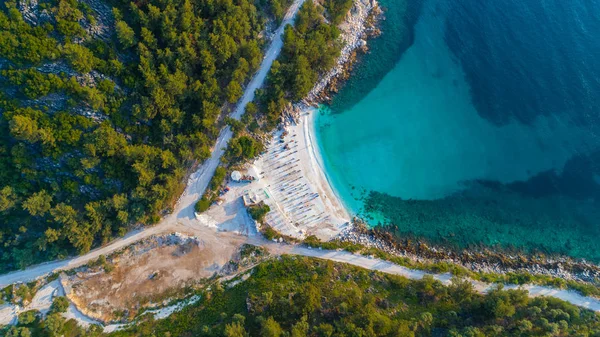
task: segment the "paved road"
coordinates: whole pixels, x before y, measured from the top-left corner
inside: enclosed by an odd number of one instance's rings
[[[220,132],[210,157],[190,177],[187,184],[186,190],[179,200],[174,212],[170,215],[162,219],[160,223],[152,227],[147,227],[141,230],[131,232],[125,237],[114,241],[108,245],[94,250],[84,255],[66,260],[50,262],[0,276],[0,288],[16,282],[27,282],[54,271],[73,268],[79,266],[96,259],[101,255],[107,255],[134,242],[158,233],[173,231],[194,219],[194,204],[205,191],[223,155],[228,142],[233,137],[229,125]],[[305,0],[295,0],[289,9],[280,26],[275,32],[259,69],[247,86],[231,117],[239,120],[244,112],[246,105],[254,99],[255,91],[261,87],[265,80],[273,62],[278,56],[283,46],[282,36],[286,25],[292,24],[299,9]]]

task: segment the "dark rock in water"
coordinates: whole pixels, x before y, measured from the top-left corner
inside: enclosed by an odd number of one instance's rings
[[[600,236],[600,228],[595,224],[600,217],[600,200],[586,200],[585,202],[565,195],[547,195],[534,198],[515,191],[509,187],[487,183],[472,182],[469,189],[438,200],[407,200],[372,191],[364,203],[367,214],[377,214],[383,217],[396,228],[393,232],[399,237],[422,237],[455,249],[484,246],[505,249],[510,247],[527,252],[541,251],[588,259],[596,262],[600,261],[600,244],[596,238]]]
[[[494,181],[480,180],[479,183],[488,187],[499,190],[508,190],[519,193],[526,197],[540,198],[553,195],[557,196],[561,195],[580,200],[600,198],[600,185],[594,178],[600,171],[600,150],[588,155],[580,155],[576,156],[567,162],[561,172],[550,170],[539,173],[527,180],[504,184]]]
[[[367,228],[364,222],[359,218],[353,218],[351,227],[339,235],[336,239],[343,242],[350,242],[371,248],[375,248],[393,256],[399,257],[410,265],[415,262],[451,264],[459,265],[476,272],[503,274],[511,273],[514,277],[521,273],[559,277],[565,280],[583,281],[597,286],[600,275],[600,266],[583,261],[578,261],[568,257],[557,255],[551,255],[535,251],[527,255],[513,248],[508,247],[500,251],[481,247],[474,247],[470,250],[450,249],[446,247],[431,245],[422,239],[411,236],[397,236],[399,227],[394,225],[381,227]],[[448,269],[441,270],[436,268],[430,271],[438,273]],[[522,281],[527,281],[527,276],[523,277]]]

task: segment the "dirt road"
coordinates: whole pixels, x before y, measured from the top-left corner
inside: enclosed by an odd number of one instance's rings
[[[335,251],[312,249],[297,246],[289,249],[289,253],[293,254],[313,257],[335,261],[349,264],[367,269],[406,277],[410,279],[420,279],[429,273],[418,270],[414,270],[403,267],[384,260],[354,254],[344,251]],[[595,298],[585,297],[574,291],[557,289],[534,285],[525,285],[523,286],[509,285],[504,289],[512,289],[521,288],[529,291],[530,297],[543,296],[548,296],[557,298],[575,305],[595,311],[600,313],[600,300]],[[470,280],[476,290],[481,293],[486,293],[496,285]],[[449,284],[453,275],[446,273],[444,274],[428,274],[445,284]]]
[[[94,250],[84,255],[66,260],[50,262],[0,276],[0,288],[16,282],[27,282],[54,271],[68,269],[79,266],[96,259],[101,255],[107,255],[134,242],[156,234],[176,231],[182,226],[191,226],[190,222],[194,219],[194,204],[205,191],[218,165],[228,143],[232,136],[232,132],[229,126],[221,130],[210,157],[189,178],[185,192],[178,201],[175,211],[163,219],[155,226],[131,232],[123,238],[114,241],[108,245]],[[244,93],[231,117],[239,120],[247,104],[253,100],[256,89],[260,88],[264,82],[273,62],[278,56],[283,46],[282,36],[286,25],[292,24],[299,9],[305,0],[295,0],[289,9],[280,26],[275,32],[259,69],[246,88]]]

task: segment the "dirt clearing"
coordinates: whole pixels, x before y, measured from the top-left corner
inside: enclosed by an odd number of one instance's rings
[[[131,318],[143,308],[166,305],[171,300],[183,297],[187,287],[199,286],[204,281],[217,273],[232,260],[236,258],[239,248],[245,242],[243,237],[233,235],[197,237],[175,233],[167,235],[151,237],[131,246],[107,259],[98,261],[93,267],[85,267],[71,276],[63,275],[61,281],[69,298],[85,315],[103,322],[112,322]]]

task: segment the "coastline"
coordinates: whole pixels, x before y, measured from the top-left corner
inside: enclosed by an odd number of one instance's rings
[[[303,122],[304,126],[306,140],[310,148],[309,155],[311,159],[312,166],[322,187],[326,192],[329,197],[330,202],[340,209],[345,218],[350,222],[353,216],[351,213],[350,209],[344,202],[339,193],[335,188],[325,168],[325,164],[317,138],[316,121],[316,113],[319,112],[314,110],[306,114]]]
[[[347,234],[361,233],[361,227],[353,225],[353,216],[336,189],[327,173],[322,152],[318,142],[316,121],[318,110],[308,105],[313,105],[325,95],[331,82],[344,77],[355,59],[351,55],[367,45],[358,42],[352,48],[344,49],[346,54],[342,55],[338,61],[338,66],[330,72],[312,90],[316,92],[310,102],[306,100],[303,105],[297,107],[290,123],[285,125],[286,131],[297,136],[298,149],[293,158],[301,162],[299,169],[304,177],[320,195],[325,209],[336,219],[330,223],[321,223],[314,226],[314,232],[328,239],[347,239],[356,242],[365,238],[375,247],[384,248],[388,246],[378,246],[381,241],[396,251],[399,256],[404,256],[417,261],[447,261],[465,266],[465,262],[460,260],[457,253],[427,246],[419,242],[415,244],[422,249],[414,252],[398,250],[395,242],[380,235],[380,236],[349,238]],[[319,257],[334,261],[351,264],[372,270],[377,270],[402,275],[406,273],[417,276],[427,274],[415,269],[408,269],[404,267],[398,267],[387,261],[374,259],[370,257],[358,258],[350,254],[330,251],[313,250],[309,248],[288,246],[294,254]],[[506,288],[522,288],[528,290],[532,296],[539,295],[547,295],[557,297],[584,307],[590,303],[588,299],[579,297],[579,295],[566,291],[532,285],[512,286]],[[469,269],[476,270],[476,265],[492,268],[498,265],[492,261],[486,262],[477,252],[468,251],[472,265]],[[188,231],[198,231],[197,219],[179,219],[171,225],[176,225]],[[449,282],[450,276],[446,274],[435,274],[440,280]],[[544,272],[553,271],[543,264],[539,265],[537,269]],[[591,310],[600,311],[600,304],[596,301],[590,301],[595,304]],[[509,256],[505,259],[520,262],[520,256]],[[273,138],[277,144],[282,133],[277,132]],[[267,245],[259,239],[253,238],[252,242]],[[199,224],[200,229],[209,228],[208,224]],[[569,294],[576,297],[558,297],[562,294]],[[355,41],[365,41],[358,34]],[[365,0],[355,0],[355,3],[365,3]],[[161,232],[172,228],[162,227]],[[317,90],[320,83],[326,84]],[[270,172],[275,177],[275,169]],[[362,35],[367,28],[363,26]],[[509,272],[504,268],[501,273]],[[527,263],[536,263],[534,259]],[[557,264],[559,271],[561,261]],[[217,235],[225,235],[228,233],[220,233]],[[318,256],[324,253],[328,256]],[[483,283],[477,283],[483,288]]]
[[[288,112],[292,120],[297,123],[304,123],[304,131],[305,141],[312,150],[307,150],[310,158],[315,176],[320,188],[326,191],[332,204],[341,209],[346,218],[350,221],[354,218],[351,209],[344,201],[339,192],[335,188],[331,179],[327,173],[323,156],[318,142],[316,122],[319,102],[330,100],[328,94],[337,92],[339,83],[347,80],[357,59],[357,52],[367,53],[368,49],[367,40],[380,34],[377,22],[382,19],[383,13],[377,0],[355,0],[348,18],[341,24],[342,33],[341,40],[345,42],[338,58],[336,66],[323,76],[304,99],[293,107],[291,112]]]
[[[543,275],[595,285],[595,280],[600,279],[600,267],[590,262],[573,259],[567,256],[545,256],[521,254],[517,252],[503,252],[492,249],[470,250],[455,251],[444,247],[429,244],[422,240],[411,238],[393,238],[389,232],[375,228],[366,228],[363,221],[351,214],[349,209],[334,187],[325,170],[322,154],[316,139],[316,133],[315,114],[319,112],[314,108],[308,108],[297,120],[304,125],[306,142],[312,142],[312,149],[307,145],[306,150],[309,155],[318,187],[327,191],[332,204],[342,207],[352,225],[343,229],[331,239],[363,245],[369,247],[380,249],[395,256],[408,258],[416,262],[447,263],[455,264],[476,272],[501,274],[525,272],[534,275]]]
[[[320,153],[315,138],[312,113],[313,108],[307,108],[302,114],[284,124],[280,130],[276,131],[267,143],[266,152],[255,161],[250,170],[257,179],[252,185],[246,187],[247,195],[256,202],[263,202],[271,208],[265,219],[265,223],[270,227],[282,235],[296,239],[303,239],[309,236],[313,235],[322,240],[330,240],[346,230],[351,223],[351,217],[331,186],[320,163]]]
[[[340,40],[343,44],[336,65],[322,76],[303,100],[283,111],[282,118],[279,129],[270,134],[270,138],[266,143],[266,152],[253,163],[254,176],[258,178],[251,192],[257,201],[266,203],[271,209],[266,218],[267,225],[285,236],[301,240],[312,234],[322,240],[329,240],[337,237],[352,226],[352,217],[350,209],[345,204],[326,173],[323,159],[316,135],[315,115],[319,103],[328,100],[327,92],[335,92],[338,82],[347,79],[358,52],[367,50],[367,37],[379,34],[373,22],[380,18],[381,12],[377,0],[354,0],[353,6],[345,20],[340,26],[341,33]]]
[[[373,10],[379,10],[378,3],[365,0],[356,0],[355,5],[368,7],[368,14],[363,17],[349,18],[349,22],[354,24],[354,28],[360,26],[361,28],[344,32],[346,44],[342,50],[337,66],[320,79],[308,96],[289,113],[292,120],[305,124],[307,142],[312,142],[313,148],[309,152],[317,175],[325,178],[317,182],[321,188],[329,190],[331,195],[335,197],[334,203],[344,208],[347,215],[353,219],[352,224],[333,239],[361,244],[383,249],[396,255],[409,258],[416,261],[446,262],[456,264],[477,272],[505,274],[519,272],[525,272],[535,275],[544,275],[583,282],[596,286],[596,282],[600,277],[600,266],[588,261],[558,254],[530,253],[515,251],[496,250],[492,247],[458,250],[440,245],[436,245],[415,237],[393,238],[388,231],[376,229],[365,230],[358,224],[363,220],[357,219],[334,186],[326,170],[318,140],[314,114],[319,113],[314,107],[320,102],[330,100],[329,93],[335,93],[336,80],[346,80],[356,59],[356,51],[367,49],[366,32],[370,29],[368,19],[374,14]],[[350,23],[347,27],[353,27]]]
[[[528,255],[518,252],[497,251],[491,248],[476,250],[472,249],[454,250],[445,247],[430,245],[425,241],[418,238],[410,237],[399,238],[384,229],[376,228],[367,228],[360,220],[356,220],[355,226],[336,237],[336,242],[355,244],[369,248],[373,248],[396,257],[420,263],[431,264],[450,264],[464,268],[475,273],[503,275],[527,274],[531,275],[557,278],[566,281],[572,281],[584,283],[597,288],[600,277],[600,267],[594,264],[583,260],[579,261],[567,256]]]
[[[348,16],[342,24],[340,24],[341,34],[340,39],[344,44],[341,50],[335,66],[319,79],[315,85],[303,100],[293,108],[295,109],[306,110],[308,106],[317,106],[319,102],[330,100],[329,92],[337,92],[337,81],[345,81],[349,76],[357,56],[357,51],[367,52],[368,48],[367,40],[380,34],[377,23],[381,18],[383,13],[379,6],[378,0],[354,0],[354,4]]]

